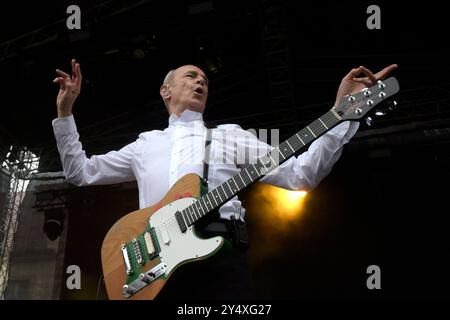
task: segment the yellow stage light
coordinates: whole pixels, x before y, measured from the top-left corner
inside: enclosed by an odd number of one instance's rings
[[[303,205],[304,199],[307,193],[308,192],[302,191],[295,191],[287,190],[279,188],[275,188],[274,197],[273,201],[276,201],[277,205],[281,210],[291,214],[298,213],[301,209]]]

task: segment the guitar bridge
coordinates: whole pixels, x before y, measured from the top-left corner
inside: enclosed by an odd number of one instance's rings
[[[160,263],[153,268],[146,272],[139,274],[138,278],[130,283],[123,286],[123,295],[126,299],[130,297],[143,288],[158,278],[165,273],[167,269],[167,265],[164,263]]]

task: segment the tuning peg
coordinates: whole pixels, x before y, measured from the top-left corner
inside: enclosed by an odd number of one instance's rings
[[[366,121],[367,126],[371,126],[373,122],[373,120],[370,116],[365,118],[365,123]]]
[[[388,109],[391,111],[395,110],[396,108],[397,110],[398,104],[395,100],[391,100],[393,101],[389,101],[388,104]]]
[[[374,115],[378,117],[382,117],[382,116],[386,115],[386,111],[382,109],[378,109],[380,110],[376,110],[374,114]]]

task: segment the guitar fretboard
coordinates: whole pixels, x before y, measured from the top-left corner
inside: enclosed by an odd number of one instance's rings
[[[254,182],[266,175],[294,155],[300,150],[338,124],[341,120],[340,116],[332,109],[322,116],[298,132],[263,156],[258,159],[255,164],[250,164],[246,166],[239,172],[211,191],[206,194],[197,201],[180,212],[177,212],[176,217],[182,231],[184,232],[187,226],[190,226],[210,212],[219,207],[238,193]]]

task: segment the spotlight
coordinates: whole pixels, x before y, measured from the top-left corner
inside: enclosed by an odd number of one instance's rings
[[[304,205],[304,201],[307,194],[307,191],[294,191],[288,190],[281,188],[272,188],[272,197],[271,201],[275,204],[276,207],[281,209],[288,216],[292,215],[296,215],[300,212]]]
[[[306,196],[307,192],[305,191],[297,191],[283,190],[279,192],[280,196],[284,199],[285,204],[289,207],[295,207],[300,206],[304,197]]]

